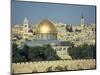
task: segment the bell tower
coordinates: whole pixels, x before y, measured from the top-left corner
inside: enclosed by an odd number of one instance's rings
[[[81,26],[83,29],[84,25],[84,18],[82,14],[81,19]]]
[[[23,27],[24,33],[27,33],[29,29],[29,23],[27,17],[25,17],[24,20]]]

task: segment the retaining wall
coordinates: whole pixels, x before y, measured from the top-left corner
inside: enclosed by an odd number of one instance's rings
[[[12,63],[12,72],[15,73],[29,73],[40,72],[55,71],[70,70],[79,70],[83,69],[81,70],[88,69],[95,69],[96,68],[96,64],[95,59],[86,59],[88,60],[84,59],[82,60],[63,60],[49,61],[44,61],[30,62],[16,63]]]

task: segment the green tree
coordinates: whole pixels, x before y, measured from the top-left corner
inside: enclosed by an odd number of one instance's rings
[[[13,62],[20,62],[33,61],[46,60],[52,60],[59,59],[59,58],[56,53],[50,45],[38,46],[31,47],[26,45],[24,45],[22,49],[19,49],[16,44],[14,44],[12,45],[12,49],[13,53],[12,51],[13,55],[12,56]]]
[[[49,60],[53,60],[58,58],[56,53],[53,48],[49,45],[45,45],[43,46],[45,50],[43,50],[43,52],[47,58]]]
[[[12,62],[21,62],[25,60],[25,57],[21,55],[20,54],[20,50],[15,42],[14,44],[13,42],[12,47]]]
[[[71,59],[90,59],[94,58],[95,60],[96,56],[96,50],[95,45],[91,45],[83,44],[85,45],[81,45],[77,47],[72,47],[68,48],[69,55],[73,58]]]

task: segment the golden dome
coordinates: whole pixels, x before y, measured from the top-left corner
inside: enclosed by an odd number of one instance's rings
[[[53,23],[46,19],[44,19],[44,20],[40,22],[37,29],[37,33],[56,33],[56,28]]]

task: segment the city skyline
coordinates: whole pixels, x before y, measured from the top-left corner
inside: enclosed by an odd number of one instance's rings
[[[59,22],[69,24],[80,24],[80,20],[82,15],[83,15],[85,20],[85,24],[89,24],[97,22],[96,21],[96,8],[95,6],[83,5],[79,5],[63,4],[48,3],[34,2],[21,2],[13,1],[12,4],[12,22],[11,24],[13,25],[18,24],[22,24],[25,17],[27,17],[31,26],[32,25],[39,23],[39,22],[44,19],[48,19],[53,22],[57,22],[55,23]]]

